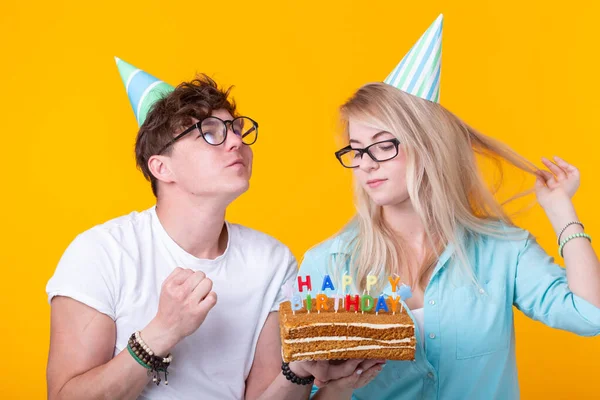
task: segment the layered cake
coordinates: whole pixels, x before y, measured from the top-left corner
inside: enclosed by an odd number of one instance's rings
[[[414,360],[416,344],[414,323],[401,304],[398,297],[378,298],[354,295],[339,296],[335,299],[321,294],[312,299],[308,296],[295,304],[291,301],[286,301],[281,304],[279,309],[280,325],[283,359],[286,362],[301,360],[325,360],[358,358],[365,359]]]

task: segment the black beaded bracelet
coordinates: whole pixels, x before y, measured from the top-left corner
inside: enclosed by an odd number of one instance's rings
[[[297,376],[294,372],[290,370],[289,365],[289,363],[283,362],[282,363],[282,372],[286,379],[296,384],[303,385],[312,384],[314,381],[314,376],[311,376],[303,378]]]

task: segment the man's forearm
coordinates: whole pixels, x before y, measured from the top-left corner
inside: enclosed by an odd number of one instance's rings
[[[259,400],[305,400],[309,398],[312,386],[311,384],[307,385],[298,385],[287,380],[283,374],[279,374],[263,394],[256,399]]]
[[[142,367],[125,349],[107,363],[92,369],[69,380],[60,388],[49,389],[49,400],[76,400],[80,399],[91,400],[109,399],[122,400],[136,399],[142,391],[149,381],[146,368]],[[57,365],[49,366],[51,368],[61,368]]]

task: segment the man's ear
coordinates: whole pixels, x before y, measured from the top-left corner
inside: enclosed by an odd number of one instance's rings
[[[170,162],[170,158],[166,156],[156,155],[152,155],[148,161],[148,167],[152,175],[159,181],[166,183],[171,183],[175,181],[174,175],[172,172]]]

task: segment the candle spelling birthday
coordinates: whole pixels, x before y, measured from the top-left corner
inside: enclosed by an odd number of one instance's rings
[[[329,299],[334,299],[334,310],[337,312],[339,308],[339,300],[344,298],[344,306],[346,311],[367,312],[374,309],[377,314],[381,312],[390,312],[390,308],[392,313],[396,313],[400,299],[404,299],[403,294],[409,298],[408,293],[401,293],[396,296],[389,296],[392,305],[389,308],[383,293],[374,297],[370,295],[372,288],[377,285],[378,277],[373,275],[366,276],[366,288],[367,294],[346,294],[342,296],[335,294],[336,288],[328,274],[324,276],[320,288],[320,292],[314,299],[311,294],[313,287],[311,275],[297,276],[298,292],[300,292],[289,297],[289,287],[287,297],[290,298],[292,311],[297,311],[305,308],[308,312],[314,311],[329,310]],[[348,275],[344,275],[341,282],[343,293],[346,293],[347,289],[352,286],[353,278]],[[389,277],[388,280],[390,284],[392,293],[396,293],[400,281],[399,277]],[[408,288],[410,293],[410,288],[404,284],[401,288]],[[327,291],[332,293],[327,295]]]

